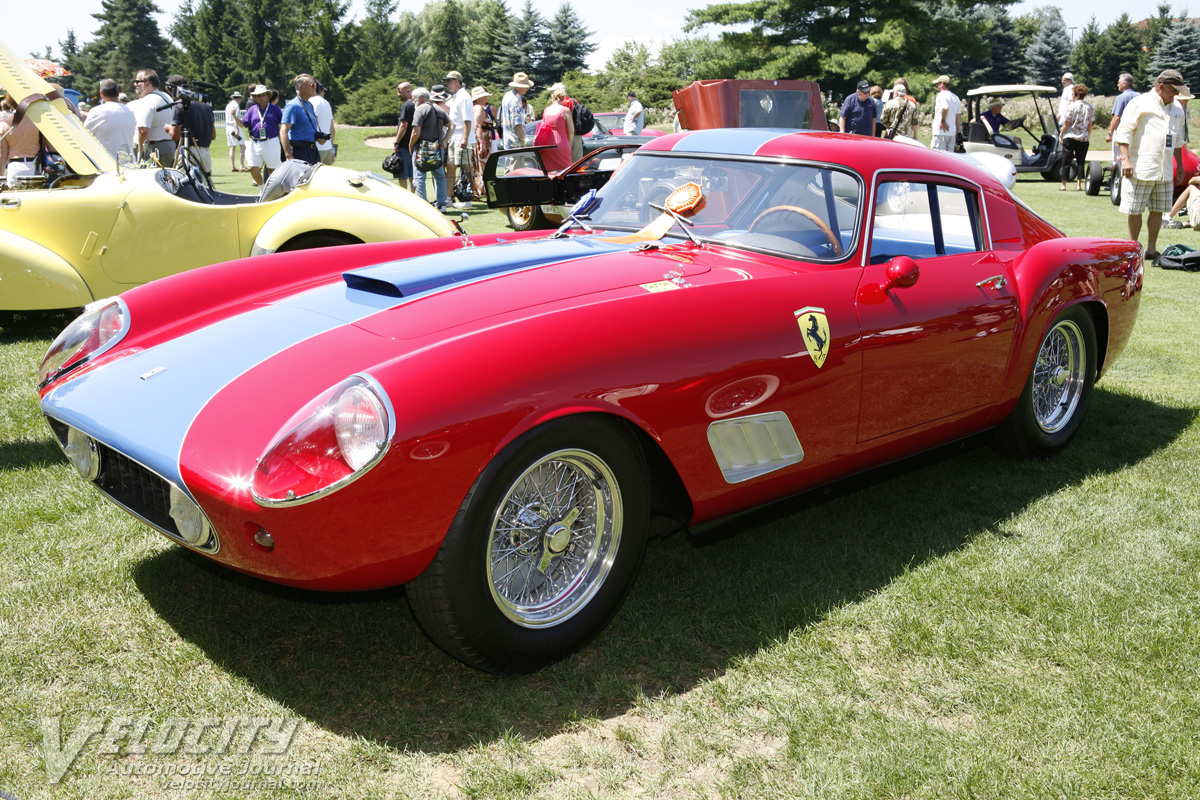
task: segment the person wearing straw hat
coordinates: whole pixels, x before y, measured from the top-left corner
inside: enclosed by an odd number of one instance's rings
[[[246,140],[241,131],[238,122],[241,112],[240,104],[243,96],[238,90],[231,93],[230,100],[225,109],[225,131],[232,172],[246,172],[250,170],[246,165],[245,156]],[[240,158],[240,169],[237,163]]]
[[[517,72],[509,84],[510,90],[502,98],[500,120],[502,131],[502,139],[501,148],[508,149],[525,146],[526,140],[524,128],[525,120],[525,111],[522,98],[534,85],[525,72]]]
[[[482,86],[476,86],[471,91],[473,127],[475,134],[475,144],[474,157],[477,168],[474,174],[475,192],[477,198],[485,197],[482,173],[491,151],[494,135],[495,125],[488,100],[491,94]]]
[[[282,164],[282,156],[279,136],[282,112],[278,106],[270,102],[272,91],[264,85],[256,85],[250,91],[252,101],[239,120],[240,127],[245,128],[249,142],[249,153],[250,171],[255,185],[261,186],[274,170]]]
[[[935,99],[930,148],[949,152],[953,151],[956,139],[961,111],[961,101],[950,89],[950,78],[946,75],[941,75],[933,82],[939,91]]]

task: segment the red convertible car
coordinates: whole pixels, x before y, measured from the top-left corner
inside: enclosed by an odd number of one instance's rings
[[[343,247],[226,263],[173,276],[92,305],[56,339],[40,368],[41,407],[66,456],[86,481],[168,538],[229,567],[274,582],[320,590],[356,590],[404,584],[417,619],[438,646],[470,665],[499,673],[537,669],[581,647],[608,623],[634,582],[648,537],[718,518],[948,442],[993,429],[1000,448],[1039,458],[1063,449],[1080,428],[1095,381],[1118,358],[1133,329],[1143,281],[1143,251],[1134,241],[1066,237],[984,172],[952,156],[892,142],[826,133],[712,129],[664,136],[638,150],[553,233],[501,234]]]

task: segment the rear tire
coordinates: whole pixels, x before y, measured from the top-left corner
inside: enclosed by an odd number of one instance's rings
[[[547,223],[539,206],[524,206],[522,207],[507,207],[506,211],[510,225],[513,229],[520,232],[548,227]]]
[[[1085,181],[1085,190],[1087,195],[1092,196],[1098,196],[1103,182],[1104,167],[1102,163],[1098,161],[1089,161]]]
[[[521,436],[493,459],[468,492],[431,566],[407,585],[407,596],[417,621],[434,642],[454,658],[487,672],[511,673],[535,671],[578,650],[600,632],[622,604],[640,567],[649,525],[649,497],[646,467],[641,451],[623,430],[595,416],[574,416],[551,421]]]
[[[1109,194],[1112,205],[1119,206],[1121,201],[1122,185],[1122,176],[1114,164],[1110,178],[1110,190]]]
[[[329,232],[314,232],[297,236],[282,245],[276,252],[286,252],[363,243],[359,239],[348,234]]]
[[[1033,367],[1017,405],[997,430],[993,443],[997,449],[1010,455],[1028,458],[1044,458],[1062,451],[1078,431],[1088,407],[1097,372],[1097,349],[1095,327],[1090,315],[1081,305],[1074,305],[1059,316],[1041,341]]]

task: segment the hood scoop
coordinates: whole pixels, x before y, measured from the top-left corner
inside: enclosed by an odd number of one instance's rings
[[[628,249],[626,245],[615,244],[588,237],[553,240],[540,239],[533,241],[465,248],[387,263],[343,273],[346,286],[351,289],[394,298],[409,298],[435,290],[496,275],[549,264],[607,254]]]

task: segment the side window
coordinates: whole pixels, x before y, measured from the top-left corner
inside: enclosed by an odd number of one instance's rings
[[[977,193],[955,186],[907,181],[889,181],[879,184],[876,196],[870,259],[872,264],[883,263],[901,254],[916,259],[980,251],[983,246]]]

